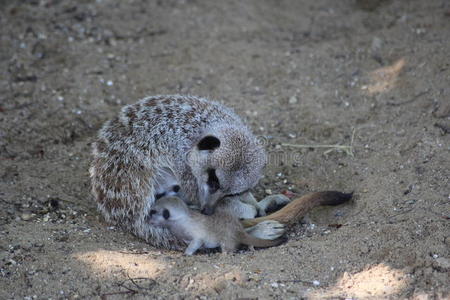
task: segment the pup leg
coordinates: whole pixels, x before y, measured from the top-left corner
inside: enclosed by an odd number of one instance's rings
[[[185,251],[185,254],[189,256],[193,255],[202,245],[204,243],[200,240],[192,240],[189,244]]]
[[[232,240],[231,240],[225,239],[227,240],[222,241],[220,246],[222,254],[225,255],[230,254],[236,251],[238,245]]]

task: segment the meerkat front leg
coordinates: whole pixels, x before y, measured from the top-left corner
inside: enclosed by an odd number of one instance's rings
[[[189,244],[184,253],[189,256],[193,255],[198,249],[202,247],[203,243],[202,240],[197,240],[193,239]]]

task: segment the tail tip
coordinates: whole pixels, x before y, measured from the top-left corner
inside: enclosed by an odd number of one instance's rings
[[[323,204],[328,205],[337,205],[342,204],[349,201],[353,198],[354,192],[355,191],[349,192],[351,193],[346,193],[335,191],[328,191],[330,192],[326,192],[326,199]]]

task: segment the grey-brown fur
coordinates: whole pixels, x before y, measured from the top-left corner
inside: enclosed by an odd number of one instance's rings
[[[268,240],[258,239],[247,234],[239,220],[224,210],[218,208],[213,215],[208,216],[194,210],[189,209],[182,200],[175,196],[168,196],[157,200],[148,217],[150,223],[154,225],[169,229],[179,240],[182,240],[188,244],[184,254],[191,255],[201,248],[213,248],[220,247],[223,253],[227,253],[234,252],[238,246],[242,244],[253,247],[270,247],[278,245],[283,242],[283,239]]]
[[[124,227],[153,245],[169,248],[179,248],[180,242],[166,230],[151,225],[146,220],[157,194],[177,195],[187,203],[206,209],[211,213],[218,199],[228,194],[235,194],[244,192],[255,186],[260,177],[265,161],[264,150],[258,145],[254,136],[235,113],[220,104],[201,98],[190,96],[173,95],[149,97],[134,104],[123,107],[119,115],[106,123],[100,131],[97,140],[93,145],[93,159],[90,171],[92,182],[92,189],[100,211],[108,221]],[[220,187],[216,192],[210,183],[208,169],[216,170]],[[220,146],[214,145],[216,139],[220,140]],[[174,186],[179,186],[179,190],[171,192]]]

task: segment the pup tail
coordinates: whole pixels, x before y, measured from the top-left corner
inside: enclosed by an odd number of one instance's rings
[[[316,206],[327,205],[338,205],[349,201],[352,197],[354,193],[345,193],[334,191],[326,191],[322,192],[316,192],[305,195],[295,199],[281,209],[267,216],[250,219],[246,219],[241,221],[244,227],[251,227],[263,221],[274,220],[286,225],[290,225],[299,221],[304,217],[306,213]]]

